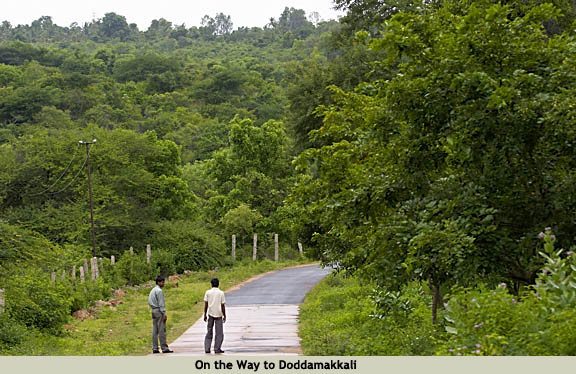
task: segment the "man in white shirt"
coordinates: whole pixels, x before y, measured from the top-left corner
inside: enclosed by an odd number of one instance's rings
[[[212,288],[205,293],[204,300],[204,321],[207,322],[207,332],[204,344],[206,353],[210,353],[212,342],[214,325],[216,330],[215,332],[214,353],[224,353],[221,347],[224,338],[223,331],[223,324],[226,320],[225,299],[225,293],[219,289],[219,281],[216,277],[211,280]]]

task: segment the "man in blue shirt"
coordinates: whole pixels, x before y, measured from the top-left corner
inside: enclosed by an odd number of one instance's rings
[[[161,276],[156,277],[156,286],[151,291],[149,295],[148,302],[152,310],[152,314],[153,328],[152,337],[153,353],[160,353],[158,341],[159,339],[161,348],[163,353],[174,353],[169,348],[166,341],[166,325],[167,317],[164,297],[162,289],[165,284],[165,279]]]

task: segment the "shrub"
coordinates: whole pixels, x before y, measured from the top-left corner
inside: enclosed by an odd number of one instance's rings
[[[125,280],[127,284],[132,285],[146,282],[152,279],[156,276],[156,269],[146,262],[146,257],[145,253],[130,255],[130,252],[126,251],[124,253],[118,261],[115,266],[114,272]]]
[[[532,355],[559,355],[572,356],[576,355],[576,310],[572,309],[566,309],[550,314],[546,315],[545,319],[540,321],[541,329],[531,334],[526,340],[526,346],[527,354]]]
[[[45,267],[45,270],[54,267],[60,262],[61,258],[67,256],[67,252],[62,250],[59,246],[55,245],[43,236],[33,231],[10,225],[0,221],[0,275],[9,275],[15,272],[20,272],[33,259],[35,267]]]
[[[523,301],[519,302],[517,297],[508,293],[506,285],[503,283],[495,289],[490,289],[484,286],[480,286],[474,289],[466,289],[458,288],[454,290],[446,307],[446,319],[448,323],[446,329],[449,334],[446,343],[438,348],[436,353],[442,355],[520,355],[527,354],[525,341],[529,335],[538,330],[538,313],[534,309],[534,300],[530,294],[526,294]]]
[[[527,289],[518,297],[509,293],[504,283],[493,289],[482,286],[471,289],[454,289],[447,307],[446,318],[448,322],[446,329],[449,333],[445,344],[438,347],[436,354],[467,355],[572,355],[576,354],[576,266],[576,259],[572,252],[554,249],[555,238],[549,227],[545,233],[540,233],[540,238],[544,240],[544,249],[539,254],[545,258],[546,262],[534,288]]]
[[[72,299],[67,288],[63,284],[57,283],[54,286],[44,272],[39,271],[35,271],[22,276],[15,276],[9,279],[6,290],[6,309],[11,318],[24,325],[36,327],[44,329],[56,329],[63,325],[67,321],[72,303]]]
[[[169,251],[163,250],[152,251],[151,262],[152,268],[155,268],[157,273],[167,276],[177,273],[176,262],[175,255]]]
[[[105,282],[103,278],[100,278],[94,281],[88,281],[84,283],[77,283],[71,294],[72,298],[71,307],[71,312],[81,309],[87,309],[97,300],[107,300],[112,294],[112,288],[109,283]]]
[[[361,281],[344,273],[327,276],[307,297],[301,308],[301,332],[303,351],[307,355],[424,355],[433,353],[437,332],[431,321],[429,309],[430,297],[424,293],[419,283],[412,283],[406,286],[402,293],[402,305],[410,305],[409,310],[398,310],[394,308],[383,311],[376,302],[378,294],[381,298],[384,291],[375,289],[369,281]]]
[[[0,350],[4,350],[9,349],[22,343],[26,339],[29,334],[27,328],[16,321],[10,318],[7,313],[0,313]]]
[[[185,270],[195,270],[212,268],[223,264],[226,251],[226,246],[223,240],[209,231],[191,223],[186,221],[172,221],[168,222],[159,222],[156,226],[155,238],[152,244],[154,249],[170,251],[174,257],[175,273],[181,273]]]

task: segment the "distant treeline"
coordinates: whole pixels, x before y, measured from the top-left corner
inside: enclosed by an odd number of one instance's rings
[[[230,41],[258,36],[267,39],[282,36],[287,33],[297,39],[304,39],[312,33],[321,21],[318,13],[312,13],[308,18],[303,10],[286,7],[277,20],[273,16],[263,28],[255,27],[238,27],[235,31],[231,17],[220,12],[213,17],[206,15],[202,17],[200,27],[195,26],[188,28],[184,25],[177,25],[163,18],[153,20],[147,30],[139,30],[135,23],[128,23],[126,17],[112,12],[107,13],[101,18],[83,24],[73,23],[65,28],[54,23],[51,16],[43,16],[28,25],[12,25],[8,20],[4,20],[0,26],[0,41],[16,40],[26,42],[50,43],[61,42],[78,42],[89,41],[102,42],[113,41],[132,42],[146,40],[173,39],[183,46],[195,39],[207,39],[212,40],[217,37],[224,37]]]

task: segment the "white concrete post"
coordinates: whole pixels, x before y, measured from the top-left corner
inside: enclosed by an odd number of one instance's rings
[[[56,273],[54,272],[52,272],[51,275],[51,281],[54,286],[56,278]]]
[[[302,243],[300,242],[298,242],[298,246],[299,252],[302,257],[303,254],[303,250]]]
[[[113,254],[111,257],[111,265],[115,265],[115,257]]]
[[[81,283],[84,283],[85,279],[85,275],[84,268],[82,265],[79,269],[80,273],[80,279]]]
[[[95,256],[93,259],[94,263],[94,266],[96,274],[96,279],[98,279],[100,275],[99,273],[98,260]]]
[[[0,289],[0,313],[3,313],[5,310],[5,302],[4,293],[4,289]]]
[[[94,281],[96,278],[96,272],[95,257],[93,258],[91,258],[90,263],[91,276],[91,280]]]
[[[84,274],[87,276],[89,273],[88,265],[88,261],[85,259],[83,259],[83,264]]]
[[[151,262],[151,248],[150,244],[147,244],[146,249],[146,254],[147,264],[150,264]]]
[[[258,236],[255,232],[253,240],[253,261],[256,261],[257,255],[257,244]]]
[[[133,258],[134,252],[133,247],[130,247],[130,257],[131,255],[130,262],[130,266],[129,281],[130,285],[132,283],[133,265]]]
[[[232,258],[235,259],[236,257],[236,235],[232,235]]]
[[[274,258],[276,262],[279,260],[279,249],[278,234],[274,234],[274,248],[275,252]]]

